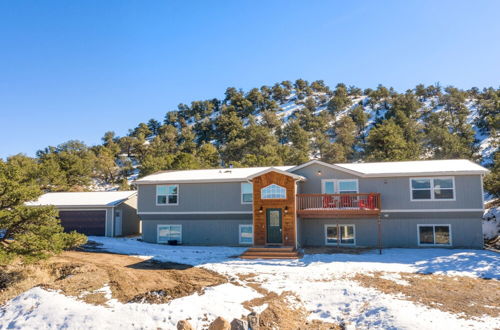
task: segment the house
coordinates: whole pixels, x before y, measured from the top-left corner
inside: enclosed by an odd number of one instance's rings
[[[488,170],[468,160],[441,160],[339,164],[330,164],[314,160],[298,166],[259,167],[251,168],[233,168],[159,172],[134,181],[138,189],[138,213],[142,221],[143,239],[148,242],[165,243],[175,241],[182,244],[197,245],[286,246],[290,250],[306,246],[391,247],[456,247],[479,248],[483,246],[481,219],[483,211],[483,176]]]
[[[114,191],[110,192],[57,192],[47,193],[39,197],[37,201],[27,203],[27,205],[37,206],[44,205],[53,205],[57,207],[59,211],[59,217],[62,225],[66,231],[77,230],[75,231],[91,236],[120,236],[136,234],[140,233],[140,219],[137,214],[137,191]]]

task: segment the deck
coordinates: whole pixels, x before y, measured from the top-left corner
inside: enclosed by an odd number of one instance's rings
[[[371,217],[380,215],[381,203],[381,198],[380,193],[359,193],[357,194],[297,194],[297,215],[306,218],[334,218],[357,217]]]

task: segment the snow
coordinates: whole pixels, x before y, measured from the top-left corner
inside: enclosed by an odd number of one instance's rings
[[[48,291],[38,287],[28,290],[8,303],[4,309],[0,309],[0,328],[19,329],[33,329],[37,328],[52,329],[68,328],[75,329],[96,329],[143,328],[156,329],[161,328],[174,329],[179,320],[186,319],[196,328],[202,328],[206,323],[205,318],[211,321],[220,316],[230,320],[249,314],[249,311],[242,307],[242,302],[262,296],[251,288],[229,284],[223,284],[218,286],[206,288],[203,295],[194,294],[189,296],[176,299],[167,304],[145,304],[133,303],[123,304],[113,299],[108,302],[109,307],[91,305],[52,291]]]
[[[137,193],[137,191],[108,191],[106,192],[56,192],[44,194],[36,201],[26,203],[27,205],[34,206],[44,205],[67,206],[114,206],[126,200]]]
[[[272,167],[251,167],[249,168],[233,168],[211,169],[195,170],[173,171],[167,171],[161,172],[147,176],[135,181],[137,184],[145,183],[168,182],[190,182],[195,181],[199,182],[208,181],[246,181],[247,177],[260,172],[270,169]],[[286,171],[294,166],[275,166],[276,169]]]
[[[483,232],[484,238],[488,240],[497,237],[500,233],[500,207],[496,207],[485,210],[483,217]]]
[[[489,171],[483,167],[468,160],[462,159],[453,159],[451,160],[435,160],[413,161],[389,162],[356,163],[338,164],[334,164],[349,170],[358,172],[366,176],[400,175],[415,174],[423,175],[428,174],[434,174],[447,173],[451,174],[456,173],[485,174]]]
[[[500,279],[500,255],[490,251],[478,250],[428,249],[386,249],[381,256],[375,251],[359,254],[308,254],[298,260],[244,260],[231,257],[242,253],[245,248],[231,247],[170,246],[145,243],[133,238],[120,238],[90,237],[108,251],[152,258],[162,261],[180,262],[215,271],[234,279],[240,274],[256,274],[252,280],[261,284],[264,289],[278,293],[289,291],[297,295],[299,299],[289,303],[303,307],[310,312],[310,318],[345,324],[347,329],[410,329],[467,328],[494,329],[500,327],[500,319],[484,316],[480,318],[468,319],[406,300],[400,295],[384,294],[374,289],[361,286],[351,278],[356,273],[368,274],[381,271],[384,278],[398,282],[402,280],[398,272],[427,273]],[[241,306],[242,302],[261,296],[247,285],[244,280],[239,280],[240,285],[226,284],[206,289],[204,294],[175,299],[168,304],[155,305],[143,304],[121,304],[111,299],[109,308],[89,305],[58,293],[34,288],[7,303],[0,311],[0,327],[24,328],[43,327],[47,328],[80,327],[105,329],[121,327],[146,328],[173,328],[178,320],[189,318],[196,329],[206,325],[202,320],[205,312],[211,321],[217,316],[222,316],[228,320],[249,313]],[[255,311],[262,311],[266,305],[255,307]]]

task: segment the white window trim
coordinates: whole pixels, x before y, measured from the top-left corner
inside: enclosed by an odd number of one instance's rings
[[[356,246],[356,228],[355,224],[325,224],[324,227],[324,233],[325,241],[325,245],[330,246],[338,246],[336,245],[345,246]],[[353,228],[354,243],[340,243],[342,242],[334,243],[329,243],[328,240],[327,228],[329,227],[333,227],[334,226],[352,226]]]
[[[456,201],[456,194],[455,177],[453,176],[447,176],[445,177],[411,177],[410,176],[409,181],[410,201],[415,202],[419,202],[440,201]],[[434,195],[434,179],[452,179],[453,189],[452,187],[453,193],[453,198],[451,199],[436,199]],[[431,198],[429,199],[414,199],[413,196],[412,180],[418,180],[420,179],[425,179],[430,180],[431,186],[430,188],[431,192]],[[414,189],[417,190],[428,190],[426,189]],[[446,189],[451,189],[449,188],[443,188]]]
[[[452,228],[451,224],[417,224],[417,242],[418,246],[427,247],[432,247],[436,246],[439,247],[441,246],[448,247],[453,245],[452,240],[453,235],[452,234]],[[430,227],[432,226],[433,228],[433,238],[434,242],[436,241],[435,236],[435,226],[448,226],[449,228],[449,244],[435,244],[437,243],[432,244],[420,243],[420,227]]]
[[[178,206],[179,204],[180,194],[179,185],[177,184],[158,184],[160,185],[155,185],[155,202],[156,206]],[[158,187],[161,186],[176,186],[177,190],[177,203],[168,203],[168,196],[171,194],[167,194],[167,200],[166,198],[167,203],[163,204],[159,204],[158,201]]]
[[[355,181],[356,183],[356,193],[359,193],[359,180],[357,179],[322,179],[321,182],[321,190],[322,194],[326,194],[325,189],[325,183],[329,182],[333,182],[334,186],[334,194],[340,194],[340,187],[339,183],[342,182],[350,182]]]
[[[253,245],[254,241],[254,233],[253,224],[241,224],[239,225],[238,236],[238,240],[239,244],[244,245]],[[244,242],[241,241],[241,231],[242,227],[246,227],[248,226],[252,227],[252,241],[250,243]]]
[[[182,230],[182,225],[180,224],[158,224],[157,227],[157,243],[168,243],[168,239],[167,241],[160,241],[159,228],[159,227],[164,226],[180,226],[180,239],[179,243],[183,244],[182,243],[182,235],[183,237]]]
[[[261,189],[261,199],[266,200],[286,200],[287,198],[287,189],[284,187],[275,183],[272,183],[262,188]],[[285,194],[284,197],[274,198],[264,198],[263,195],[263,190],[268,187],[273,186],[271,185],[275,185],[283,189],[284,189]]]
[[[241,204],[253,204],[253,184],[248,182],[242,182],[240,185],[240,198]],[[252,185],[252,202],[244,202],[243,199],[243,186],[244,184],[248,184]]]

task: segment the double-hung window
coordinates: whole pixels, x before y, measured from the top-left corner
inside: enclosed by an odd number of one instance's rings
[[[436,225],[418,224],[418,244],[421,246],[431,246],[436,245],[451,246],[451,226],[447,224],[441,225],[442,224]]]
[[[182,225],[158,225],[157,228],[157,242],[160,243],[168,243],[168,241],[171,241],[176,240],[178,243],[182,243]]]
[[[454,177],[438,177],[434,178],[410,178],[411,198],[412,201],[439,200],[454,200],[455,198]]]
[[[178,185],[157,185],[156,188],[156,204],[159,205],[178,205]]]
[[[241,183],[241,203],[244,204],[251,204],[253,200],[253,187],[252,183]]]
[[[348,224],[333,224],[331,225],[325,225],[325,236],[326,234],[325,241],[326,245],[355,245],[355,226]]]
[[[253,225],[241,224],[239,226],[239,244],[253,244]]]

